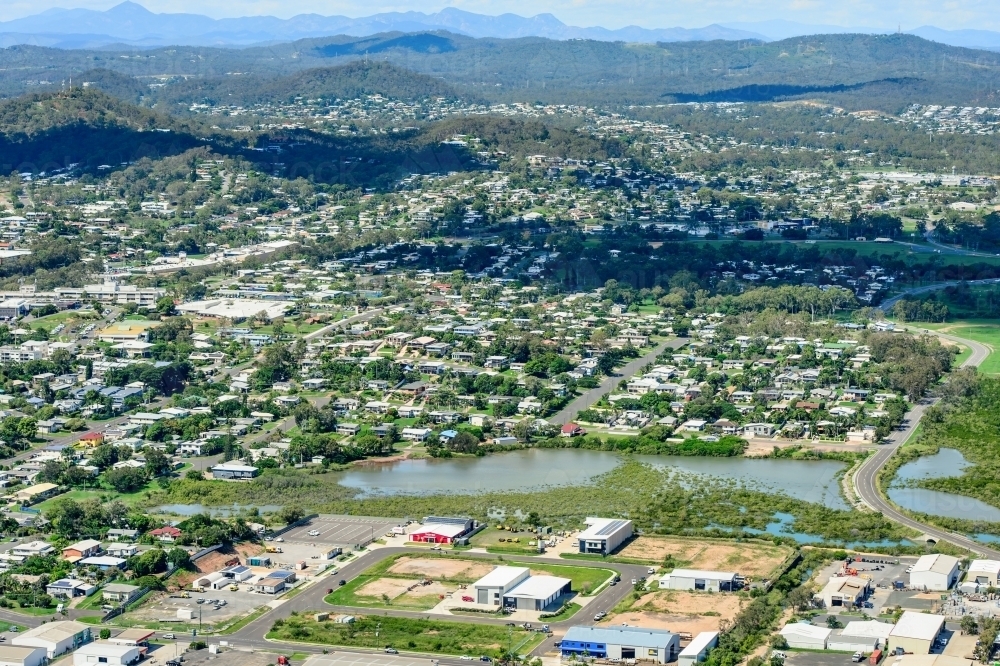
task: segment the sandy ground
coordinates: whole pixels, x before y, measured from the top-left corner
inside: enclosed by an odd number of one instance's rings
[[[784,547],[752,543],[736,544],[703,540],[669,538],[671,537],[639,537],[624,548],[618,555],[625,557],[660,562],[668,555],[685,562],[684,568],[693,568],[709,570],[734,571],[744,576],[757,577],[767,577],[784,561],[790,551]]]
[[[954,632],[943,652],[945,655],[954,657],[971,659],[977,640],[977,635],[965,635],[958,632]]]
[[[437,558],[421,558],[403,557],[396,561],[388,571],[392,573],[425,575],[429,578],[449,578],[458,577],[476,580],[493,570],[494,566],[490,564]]]
[[[414,584],[413,580],[404,579],[380,578],[369,582],[358,589],[355,594],[359,596],[366,596],[380,598],[384,595],[388,596],[390,599],[394,599],[404,594],[410,586]]]
[[[731,621],[738,613],[741,607],[741,599],[735,595],[703,593],[699,594],[681,591],[660,591],[645,594],[633,605],[633,609],[610,617],[607,624],[619,625],[624,622],[629,625],[670,630],[676,632],[689,632],[693,634],[703,631],[717,631],[722,620]],[[705,613],[718,613],[718,615],[702,615]]]

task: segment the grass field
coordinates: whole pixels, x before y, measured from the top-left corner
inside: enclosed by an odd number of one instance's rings
[[[330,645],[369,648],[379,650],[390,646],[400,650],[450,655],[485,656],[497,657],[509,647],[519,654],[527,654],[545,639],[545,634],[525,631],[516,627],[510,632],[506,626],[423,619],[414,619],[384,616],[356,616],[355,623],[343,624],[328,622],[316,622],[311,616],[294,614],[289,618],[276,621],[272,629],[267,635],[267,639],[298,641]]]
[[[470,545],[474,547],[486,548],[491,551],[531,554],[537,553],[537,546],[530,546],[529,542],[533,541],[534,537],[533,533],[529,531],[523,531],[515,533],[505,530],[499,530],[494,526],[490,526],[471,538]],[[509,539],[519,539],[519,543],[512,543],[505,541]],[[500,539],[506,540],[502,543]]]
[[[985,374],[1000,374],[1000,354],[995,350],[1000,349],[1000,320],[992,319],[980,319],[976,320],[963,320],[938,324],[919,323],[915,326],[953,335],[985,344],[991,349],[991,353],[978,369]]]

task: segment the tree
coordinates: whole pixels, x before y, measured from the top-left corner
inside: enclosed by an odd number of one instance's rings
[[[102,628],[100,631],[99,636],[101,640],[106,640],[111,637],[111,633],[110,629],[106,628]]]
[[[127,563],[128,569],[132,570],[138,577],[159,573],[167,569],[167,559],[163,550],[159,548],[155,548],[129,558]]]
[[[190,554],[183,548],[174,547],[167,551],[166,558],[169,563],[182,569],[190,568],[191,564]]]
[[[977,634],[979,631],[979,627],[978,623],[974,617],[970,615],[966,615],[962,617],[960,624],[961,629],[964,634],[973,635]]]
[[[158,477],[169,473],[172,467],[171,462],[163,452],[159,450],[147,447],[144,452],[145,460],[145,466],[148,476],[152,478]]]
[[[129,493],[134,492],[142,488],[147,483],[147,479],[144,469],[129,467],[124,467],[117,469],[113,469],[105,472],[104,477],[105,481],[115,489],[118,493]]]
[[[278,518],[286,525],[297,522],[302,519],[305,515],[304,511],[300,507],[294,506],[287,506],[282,508],[278,514]]]

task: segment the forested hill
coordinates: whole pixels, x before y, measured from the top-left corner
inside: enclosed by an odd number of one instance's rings
[[[432,78],[401,82],[396,69],[374,74],[415,93],[425,85],[430,95],[443,86],[454,87],[462,97],[481,97],[492,100],[614,105],[651,104],[675,101],[760,101],[807,97],[824,99],[852,108],[878,108],[895,113],[911,102],[997,106],[1000,87],[1000,53],[952,47],[908,35],[818,35],[768,43],[720,41],[674,43],[654,45],[572,40],[471,38],[443,32],[405,34],[389,33],[363,38],[341,36],[245,49],[178,47],[140,51],[63,50],[21,46],[0,50],[0,93],[10,96],[24,92],[30,85],[58,84],[72,76],[99,67],[135,77],[162,77],[168,84],[149,95],[171,98],[173,86],[197,85],[192,79],[216,79],[209,86],[221,90],[222,80],[252,74],[253,79],[275,79],[273,95],[287,95],[288,88],[276,79],[313,69],[369,60],[387,62]],[[369,82],[336,81],[341,73],[300,82],[320,89],[369,90]]]
[[[181,102],[210,102],[218,104],[248,105],[266,102],[287,102],[297,98],[349,99],[378,94],[394,99],[418,100],[430,97],[458,98],[460,94],[454,87],[437,78],[407,70],[388,62],[373,62],[355,61],[340,66],[313,68],[289,75],[270,78],[251,73],[221,77],[197,78],[161,88],[158,92],[147,93],[151,100],[170,108]]]

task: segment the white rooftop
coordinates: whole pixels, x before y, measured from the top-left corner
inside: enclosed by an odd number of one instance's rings
[[[943,626],[945,619],[942,615],[934,615],[910,611],[905,611],[890,633],[892,637],[910,638],[926,640],[933,640],[940,631]]]
[[[76,654],[88,656],[109,657],[122,657],[126,656],[137,649],[135,645],[123,645],[106,641],[96,641],[83,645],[76,650]]]
[[[577,539],[591,539],[607,537],[625,528],[631,529],[632,521],[623,519],[589,517],[585,519],[585,523],[588,527],[578,535]]]
[[[949,574],[959,564],[959,559],[952,556],[941,554],[928,554],[920,557],[913,567],[912,573],[927,571],[944,574]]]
[[[848,623],[840,633],[844,636],[887,639],[895,625],[875,620],[868,621],[852,621]]]
[[[984,559],[978,559],[972,561],[969,567],[969,572],[987,572],[996,574],[1000,574],[1000,561]]]
[[[498,566],[490,572],[474,583],[472,587],[505,587],[516,580],[519,577],[530,571],[527,567],[502,566]]]
[[[688,645],[680,652],[679,656],[697,656],[705,649],[711,645],[717,638],[720,632],[714,631],[710,631],[697,634]]]
[[[421,526],[411,532],[411,534],[430,533],[451,538],[457,537],[466,531],[465,525],[449,524],[436,524],[430,523]]]
[[[786,625],[779,633],[783,636],[793,635],[816,639],[826,639],[832,633],[831,629],[806,623],[794,623]]]
[[[671,573],[664,574],[663,578],[677,577],[682,578],[693,578],[697,579],[730,581],[736,578],[738,574],[731,572],[726,572],[705,570],[687,569],[675,568]]]
[[[509,597],[531,598],[544,600],[549,598],[562,589],[571,582],[569,579],[545,575],[530,577],[505,594],[504,596]]]

